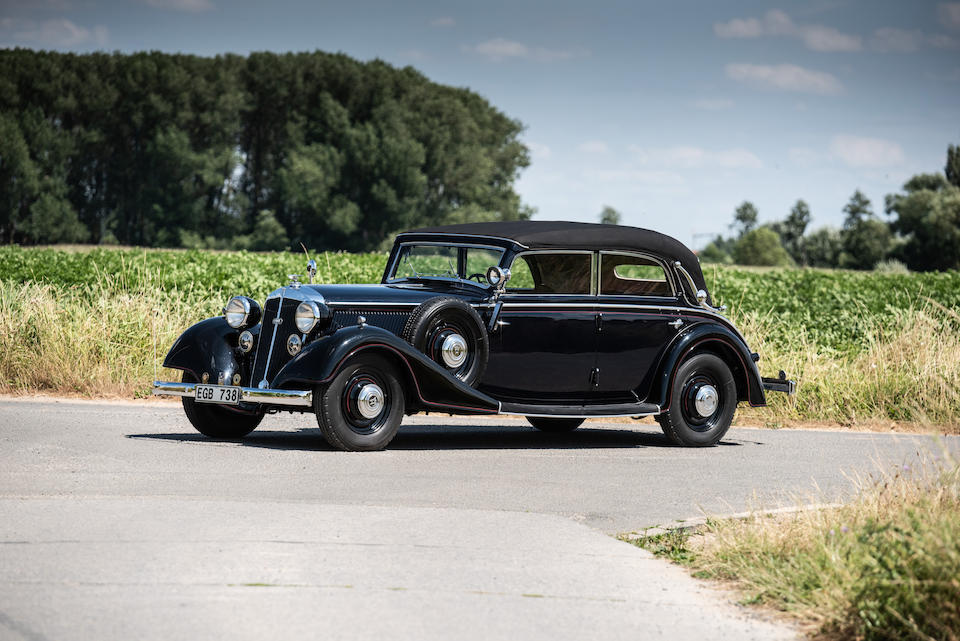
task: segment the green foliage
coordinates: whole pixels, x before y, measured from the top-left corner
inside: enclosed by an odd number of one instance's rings
[[[949,144],[947,152],[947,159],[945,169],[945,175],[950,184],[956,187],[960,187],[960,145]]]
[[[841,266],[856,269],[873,269],[876,264],[886,257],[893,243],[893,236],[889,226],[885,223],[875,218],[869,218],[857,219],[842,231],[843,249],[840,260]]]
[[[862,221],[873,217],[872,203],[858,188],[851,197],[850,201],[844,206],[843,210],[846,215],[844,226],[845,229],[855,226]]]
[[[803,247],[802,251],[809,265],[815,267],[839,267],[843,246],[843,240],[839,231],[830,227],[823,227],[802,238]]]
[[[721,264],[731,264],[733,261],[731,255],[722,249],[720,247],[716,241],[711,241],[704,249],[699,252],[698,257],[702,263]]]
[[[434,84],[412,68],[397,69],[379,60],[363,63],[341,54],[314,53],[230,55],[211,58],[155,52],[75,55],[17,49],[0,51],[0,220],[0,235],[5,242],[35,243],[83,239],[148,246],[273,247],[280,245],[279,227],[290,244],[363,251],[379,248],[399,230],[456,220],[528,218],[531,213],[512,188],[519,171],[530,163],[528,152],[517,138],[523,127],[471,91]],[[262,210],[274,212],[270,239],[255,238]]]
[[[737,232],[737,237],[740,238],[755,228],[757,223],[758,215],[756,207],[750,201],[745,201],[735,209],[734,218],[734,222],[729,226]]]
[[[611,206],[604,206],[599,215],[599,223],[617,225],[621,223],[621,213]]]
[[[900,252],[908,266],[915,270],[929,270],[960,269],[960,188],[949,183],[939,174],[915,176],[904,185],[905,194],[887,196],[886,211],[897,216],[892,227],[906,239]]]
[[[742,265],[771,266],[787,266],[792,265],[792,260],[781,244],[779,234],[767,227],[762,227],[747,232],[738,240],[734,250],[733,258],[736,263]]]
[[[783,246],[795,262],[802,265],[808,264],[808,260],[805,254],[804,235],[811,218],[809,207],[805,201],[799,199],[791,210],[787,218],[783,222],[774,223],[771,227],[780,237]]]

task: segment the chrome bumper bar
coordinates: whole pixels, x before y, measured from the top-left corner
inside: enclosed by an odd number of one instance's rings
[[[241,387],[241,402],[256,403],[270,405],[312,407],[312,392],[305,390],[262,389],[258,388]],[[196,384],[190,383],[153,381],[153,395],[163,395],[187,397],[194,397]]]

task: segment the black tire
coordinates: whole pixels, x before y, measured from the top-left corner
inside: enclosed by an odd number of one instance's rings
[[[485,326],[478,313],[467,303],[459,299],[447,297],[436,297],[425,301],[412,312],[401,334],[402,338],[468,385],[475,386],[481,378],[485,370],[489,356],[489,340]],[[453,364],[446,362],[441,347],[446,338],[455,335],[462,337],[465,343],[466,353],[463,363]]]
[[[560,433],[573,431],[581,425],[585,419],[581,418],[560,418],[538,417],[526,417],[526,420],[535,428],[541,431],[552,433]]]
[[[395,436],[404,414],[405,402],[404,391],[394,366],[384,357],[374,354],[361,354],[347,363],[328,385],[318,387],[314,394],[314,409],[320,429],[330,445],[343,451],[367,451],[384,449]],[[375,385],[381,392],[380,410],[374,417],[364,417],[359,400],[361,393],[369,385]]]
[[[670,392],[670,405],[668,410],[656,417],[668,439],[675,444],[690,447],[700,447],[713,446],[722,439],[731,425],[737,404],[736,384],[729,366],[718,356],[708,353],[701,353],[688,358],[676,370]],[[696,399],[698,392],[702,391],[709,396],[709,391],[704,386],[711,386],[716,393],[715,409],[705,416],[698,411]]]
[[[254,430],[261,423],[265,413],[261,410],[251,411],[233,407],[211,404],[197,403],[193,398],[181,397],[183,408],[188,419],[196,430],[208,437],[221,440],[239,440]],[[193,383],[198,382],[195,377],[184,371],[182,378],[182,382]]]

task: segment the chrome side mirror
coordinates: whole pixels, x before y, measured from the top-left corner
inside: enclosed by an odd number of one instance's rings
[[[315,260],[311,259],[307,261],[307,266],[306,270],[308,279],[308,283],[312,284],[317,271],[317,265]]]

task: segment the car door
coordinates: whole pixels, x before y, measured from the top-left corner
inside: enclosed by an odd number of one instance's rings
[[[593,251],[533,251],[519,254],[511,266],[512,277],[503,296],[498,326],[491,337],[491,354],[481,387],[495,397],[537,404],[568,401],[581,402],[591,394],[591,378],[597,347],[595,280]]]
[[[676,289],[662,262],[648,255],[623,252],[601,251],[599,258],[599,275],[597,307],[598,346],[596,364],[596,394],[609,400],[635,400],[634,391],[645,401],[653,368],[658,362],[660,355],[679,330],[676,321],[680,318]]]

